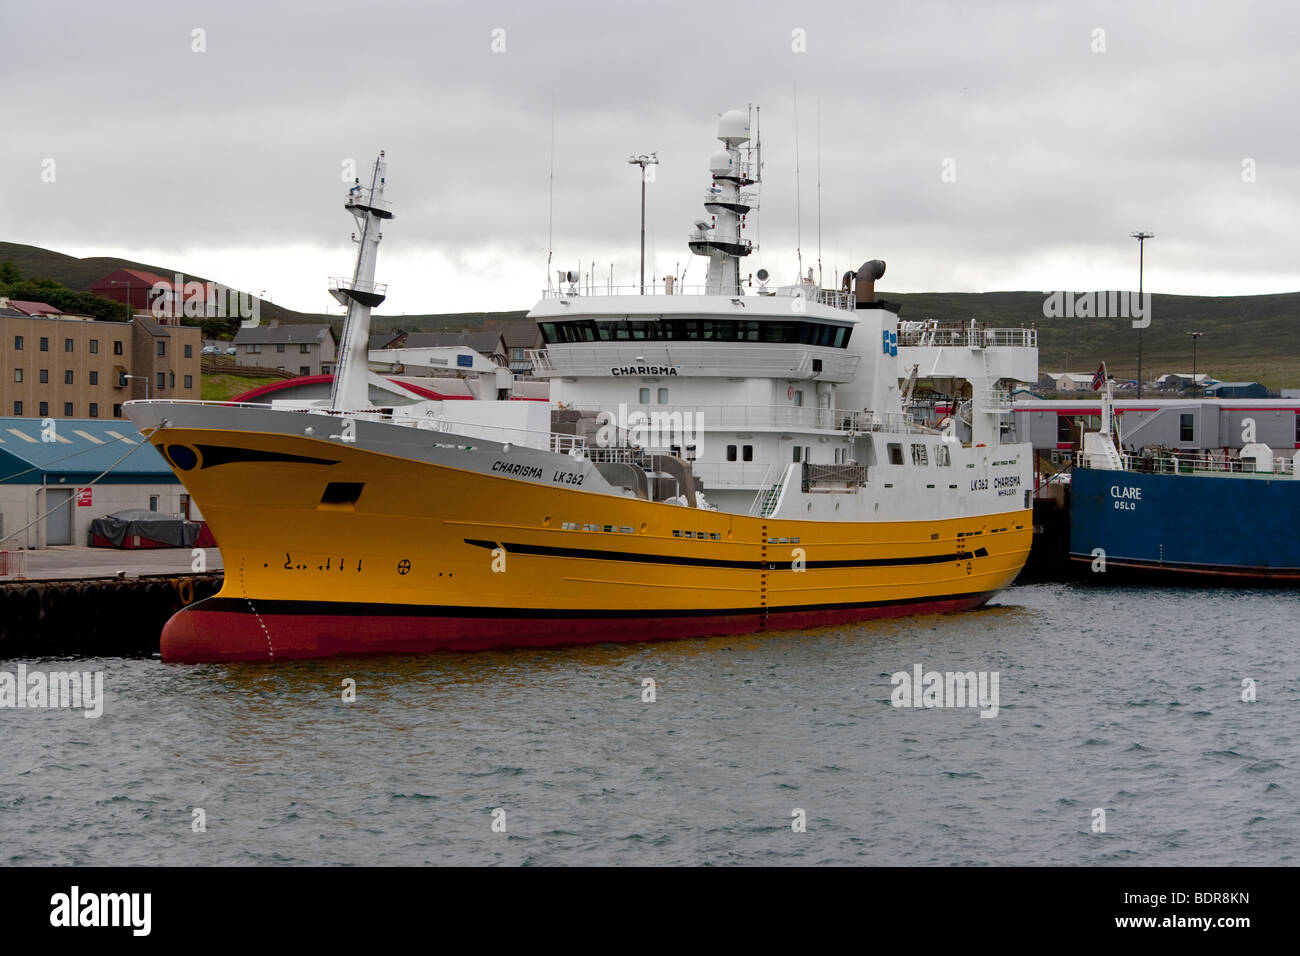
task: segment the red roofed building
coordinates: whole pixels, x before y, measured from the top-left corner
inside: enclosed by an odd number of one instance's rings
[[[50,315],[57,316],[63,314],[61,310],[44,302],[17,300],[6,300],[5,305],[9,308],[16,310],[30,316],[41,316]]]
[[[148,311],[152,303],[150,292],[160,282],[170,290],[172,282],[157,275],[143,270],[119,269],[92,284],[89,290],[93,293],[123,303],[127,303],[135,310]]]

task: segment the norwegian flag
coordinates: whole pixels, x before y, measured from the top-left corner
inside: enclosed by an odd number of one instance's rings
[[[1103,386],[1107,379],[1106,367],[1103,362],[1095,374],[1092,381],[1092,390],[1097,391]]]

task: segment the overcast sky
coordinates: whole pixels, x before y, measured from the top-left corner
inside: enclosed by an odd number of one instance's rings
[[[820,253],[826,284],[867,258],[888,260],[884,287],[893,291],[1079,290],[1136,287],[1136,228],[1156,233],[1146,252],[1146,289],[1166,293],[1241,294],[1300,290],[1300,128],[1297,123],[1300,6],[1289,2],[751,2],[309,3],[66,2],[42,4],[0,0],[0,87],[5,105],[0,147],[0,238],[79,255],[119,255],[198,273],[300,310],[323,311],[327,276],[351,273],[353,219],[342,210],[344,162],[354,159],[360,174],[382,147],[397,218],[386,228],[377,277],[391,286],[384,313],[530,308],[545,282],[549,233],[557,268],[595,265],[601,283],[637,281],[640,182],[628,155],[657,150],[661,163],[648,190],[648,273],[680,273],[692,258],[684,243],[705,191],[719,112],[760,105],[765,164],[761,211],[747,232],[763,246],[743,268],[765,267],[782,283],[818,261],[820,160]],[[687,284],[704,280],[703,258],[686,272]],[[796,203],[796,114],[802,200]],[[553,216],[547,217],[554,142]]]

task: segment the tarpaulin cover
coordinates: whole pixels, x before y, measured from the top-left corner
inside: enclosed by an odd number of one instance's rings
[[[95,519],[91,525],[91,536],[97,535],[109,541],[116,547],[121,547],[128,536],[138,536],[175,547],[193,548],[198,538],[201,526],[198,522],[187,521],[182,518],[142,509],[132,509]]]

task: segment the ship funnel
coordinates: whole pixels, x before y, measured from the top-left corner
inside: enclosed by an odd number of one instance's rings
[[[862,265],[856,272],[855,297],[858,303],[875,302],[875,282],[882,277],[886,269],[886,263],[882,260],[870,260]]]

